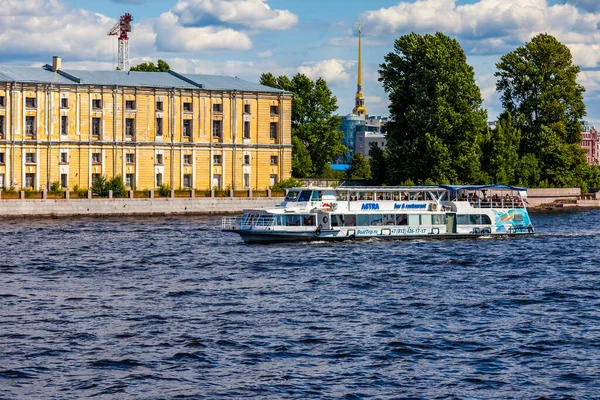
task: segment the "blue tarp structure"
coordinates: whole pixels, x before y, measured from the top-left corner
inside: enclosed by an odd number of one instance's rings
[[[350,164],[331,164],[331,166],[332,170],[337,171],[345,171],[349,169],[350,168]]]

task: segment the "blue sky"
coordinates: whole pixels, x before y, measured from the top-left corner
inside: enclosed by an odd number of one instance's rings
[[[490,121],[500,113],[499,97],[495,90],[495,65],[501,55],[513,50],[541,32],[551,33],[571,49],[575,63],[583,67],[578,80],[588,89],[585,95],[589,121],[600,121],[600,0],[380,0],[360,1],[350,0],[3,0],[0,15],[4,29],[0,35],[1,63],[19,65],[41,65],[50,61],[52,55],[62,55],[64,67],[88,69],[114,69],[116,39],[105,35],[124,12],[130,12],[135,20],[130,38],[131,64],[163,58],[177,71],[231,75],[256,82],[263,71],[291,76],[301,71],[314,79],[324,77],[338,99],[339,114],[351,113],[356,86],[356,28],[360,22],[363,26],[363,86],[370,115],[387,115],[387,96],[378,82],[377,70],[385,54],[392,51],[394,39],[408,32],[429,33],[440,31],[458,39],[468,56],[468,61],[474,68]]]

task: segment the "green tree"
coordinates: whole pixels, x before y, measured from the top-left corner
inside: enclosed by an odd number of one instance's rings
[[[337,99],[328,87],[326,81],[321,78],[313,81],[303,74],[297,74],[291,80],[286,76],[275,77],[272,73],[263,73],[260,78],[260,84],[288,91],[293,93],[292,108],[292,142],[293,146],[292,167],[292,172],[294,176],[299,178],[320,176],[325,173],[328,165],[335,156],[343,155],[348,149],[340,143],[344,133],[337,129],[341,121],[340,117],[333,114],[337,109]]]
[[[395,41],[394,51],[385,56],[385,63],[380,65],[379,78],[389,95],[391,120],[387,126],[387,138],[390,157],[390,175],[394,184],[410,179],[419,184],[426,182],[449,183],[475,183],[482,180],[481,167],[481,147],[486,129],[487,114],[483,108],[480,90],[475,82],[473,68],[467,64],[464,51],[456,40],[438,32],[434,35],[420,35],[413,33],[402,36]]]
[[[517,183],[516,173],[519,160],[518,154],[520,142],[520,132],[516,124],[515,118],[509,111],[500,116],[498,123],[495,129],[489,131],[483,149],[482,167],[488,178],[489,183],[503,184],[508,185]]]
[[[579,146],[581,139],[581,125],[580,121],[585,114],[585,105],[583,101],[584,88],[576,80],[580,68],[572,64],[572,57],[568,48],[551,35],[541,33],[524,45],[501,57],[496,74],[498,78],[497,89],[501,94],[501,98],[504,109],[516,116],[516,122],[521,134],[519,153],[522,161],[527,156],[526,165],[538,165],[535,172],[531,172],[526,180],[531,187],[543,183],[555,186],[572,186],[585,183],[588,170],[583,150]],[[540,177],[535,179],[538,171]],[[528,174],[522,170],[520,174]]]
[[[369,162],[373,183],[375,185],[379,186],[387,183],[388,155],[389,154],[374,142],[370,144],[369,155]]]
[[[152,62],[147,62],[141,63],[136,66],[130,68],[131,71],[154,72],[164,72],[169,71],[170,67],[168,63],[161,59],[158,60],[158,65],[156,65]]]
[[[364,156],[360,153],[355,153],[352,157],[350,167],[346,172],[346,179],[353,180],[371,180],[371,172],[369,164]]]

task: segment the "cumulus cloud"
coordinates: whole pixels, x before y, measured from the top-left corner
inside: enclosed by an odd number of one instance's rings
[[[294,14],[287,10],[272,10],[265,0],[180,0],[171,10],[180,20],[183,26],[198,27],[212,25],[223,25],[264,30],[283,30],[291,28],[298,22],[298,17]]]
[[[471,4],[457,5],[457,0],[418,0],[414,2],[403,1],[391,7],[368,11],[364,15],[365,24],[364,33],[374,35],[412,31],[424,33],[439,31],[458,37],[468,52],[481,54],[505,52],[529,40],[538,33],[545,32],[552,34],[567,45],[578,43],[597,43],[600,38],[597,27],[600,22],[600,14],[593,14],[577,8],[570,3],[550,5],[547,0],[480,0]],[[577,0],[580,6],[586,1]]]
[[[111,41],[107,36],[107,32],[117,21],[99,14],[80,9],[71,9],[59,0],[29,0],[25,2],[18,0],[4,0],[0,9],[0,24],[3,28],[0,32],[0,47],[5,58],[20,58],[24,59],[46,57],[51,54],[56,54],[73,59],[89,59],[110,58],[112,51]]]
[[[156,46],[159,51],[174,52],[193,52],[215,50],[247,50],[252,47],[252,43],[247,34],[229,28],[205,27],[186,27],[182,26],[177,15],[167,12],[160,15],[154,26],[154,30],[156,33]]]
[[[273,52],[269,50],[259,53],[258,56],[260,58],[269,58],[273,56]]]
[[[306,75],[312,79],[316,79],[320,77],[324,79],[328,82],[346,82],[350,80],[350,75],[347,70],[356,62],[333,59],[329,59],[311,63],[304,63],[302,66],[298,67],[298,72]]]
[[[592,12],[600,12],[600,2],[597,1],[599,0],[567,0],[567,3],[587,11]]]

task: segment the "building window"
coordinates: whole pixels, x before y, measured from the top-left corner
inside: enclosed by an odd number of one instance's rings
[[[101,99],[93,99],[92,102],[92,108],[98,110],[102,108],[102,103]]]
[[[274,155],[270,156],[270,164],[273,165],[278,165],[278,156],[272,156]]]
[[[184,164],[189,165],[193,164],[192,163],[192,155],[190,154],[186,154],[183,156],[183,160]]]
[[[135,133],[135,119],[133,118],[126,118],[126,137],[131,138],[133,138]]]
[[[68,153],[66,152],[61,152],[60,155],[60,162],[64,164],[68,163]]]
[[[100,164],[101,162],[101,153],[92,153],[92,163],[96,164]]]
[[[5,174],[3,173],[1,174],[0,175],[0,187],[1,189],[5,189]]]
[[[244,163],[245,165],[249,165],[250,163],[250,156],[249,154],[245,154],[244,157]]]
[[[61,134],[64,135],[68,135],[68,116],[61,116]]]
[[[162,165],[163,163],[163,154],[156,154],[156,164]],[[159,184],[158,186],[160,186]]]
[[[3,152],[1,153],[0,154],[0,164],[5,164],[5,153]]]
[[[213,112],[216,113],[222,113],[223,111],[222,104],[213,104]]]
[[[163,118],[156,118],[156,126],[155,130],[156,132],[156,136],[162,136],[163,134]]]
[[[35,174],[33,173],[26,173],[25,178],[25,187],[34,188],[35,180]]]
[[[35,108],[37,103],[36,98],[34,97],[26,97],[26,107],[31,108]]]
[[[100,136],[101,126],[101,119],[97,117],[93,117],[92,120],[92,135],[95,136]]]
[[[270,114],[273,115],[278,115],[279,113],[279,107],[275,105],[271,105],[270,108]]]
[[[270,186],[273,186],[277,184],[278,182],[278,175],[274,174],[271,174],[270,177]]]
[[[251,108],[250,104],[244,104],[244,113],[249,114],[251,113]]]
[[[136,105],[134,100],[126,100],[126,110],[133,110],[137,109],[135,107]]]
[[[183,111],[186,112],[192,112],[192,103],[190,102],[184,102],[183,105]]]
[[[243,176],[243,184],[244,188],[249,188],[250,184],[250,174],[248,173],[244,173]]]
[[[276,140],[277,138],[277,133],[278,123],[276,122],[271,122],[270,125],[270,139],[272,139]]]
[[[95,173],[93,174],[92,175],[92,185],[100,178],[101,174]]]
[[[213,123],[212,131],[213,133],[213,137],[218,137],[220,138],[222,134],[222,121],[218,120],[214,120]]]
[[[183,187],[186,188],[191,188],[192,186],[192,175],[190,174],[184,174],[183,177]]]
[[[35,129],[35,117],[33,116],[26,116],[26,127],[25,125],[27,135],[35,135],[36,130]]]
[[[61,108],[68,108],[68,98],[64,97],[65,98],[61,98]]]
[[[4,136],[5,132],[5,127],[4,129],[5,121],[5,117],[4,115],[0,115],[0,136]]]
[[[163,182],[163,174],[161,173],[157,173],[156,176],[156,187],[158,187],[162,186]]]
[[[135,161],[135,155],[132,153],[127,153],[126,156],[126,163],[133,164]]]
[[[26,163],[35,163],[36,161],[35,153],[26,153]]]
[[[163,111],[164,109],[164,102],[162,101],[156,101],[156,111]]]
[[[191,136],[192,128],[192,120],[187,119],[189,120],[183,120],[183,136],[188,138]]]
[[[222,164],[222,155],[215,154],[214,156],[213,154],[213,164],[217,164],[218,165]]]
[[[245,139],[249,139],[251,137],[250,130],[250,121],[244,121],[243,132],[243,136]]]
[[[68,188],[68,175],[64,173],[62,173],[61,176],[61,187],[64,188]]]
[[[6,105],[5,100],[5,96],[0,96],[0,107],[5,107]]]
[[[125,182],[125,186],[130,187],[132,190],[134,187],[135,178],[134,180],[134,174],[126,174]]]

